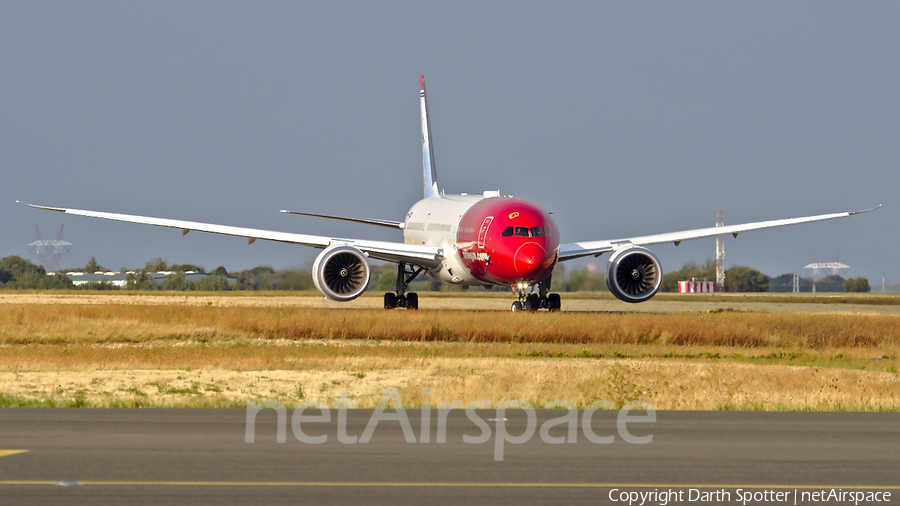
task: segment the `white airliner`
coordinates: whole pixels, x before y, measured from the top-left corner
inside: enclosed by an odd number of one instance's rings
[[[501,195],[499,191],[487,191],[481,194],[446,195],[440,190],[436,173],[424,81],[420,75],[420,98],[424,185],[424,198],[412,205],[403,222],[377,219],[343,217],[282,210],[287,213],[342,220],[397,229],[403,231],[403,242],[344,239],[141,216],[24,204],[31,207],[77,215],[181,229],[183,236],[191,230],[244,237],[251,243],[259,239],[305,245],[323,250],[313,264],[312,276],[315,286],[326,298],[337,301],[349,301],[361,296],[371,281],[369,258],[398,263],[396,292],[384,294],[384,308],[418,309],[418,294],[407,292],[408,284],[423,272],[433,280],[463,286],[511,286],[519,297],[511,306],[512,311],[546,309],[557,312],[561,307],[559,294],[549,293],[552,271],[558,262],[610,253],[606,268],[608,289],[622,301],[634,303],[646,301],[658,291],[663,276],[659,260],[646,246],[730,234],[736,237],[741,232],[840,218],[867,212],[875,209],[698,229],[619,239],[564,243],[550,214],[537,205],[524,199]]]

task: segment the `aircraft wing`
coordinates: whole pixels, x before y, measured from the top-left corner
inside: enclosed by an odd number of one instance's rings
[[[68,214],[180,229],[184,235],[191,231],[197,231],[242,237],[248,238],[248,244],[258,239],[304,245],[322,249],[334,244],[344,244],[356,247],[372,258],[394,262],[405,262],[429,268],[439,265],[443,256],[442,250],[438,247],[379,241],[347,239],[264,230],[160,218],[44,206],[16,202],[33,208],[61,212]]]
[[[744,224],[713,227],[612,240],[590,241],[564,244],[560,245],[559,261],[563,261],[591,255],[595,256],[631,245],[642,246],[672,242],[678,246],[682,241],[712,237],[720,235],[731,234],[736,238],[739,233],[751,231],[814,222],[851,216],[876,210],[880,205],[874,208],[861,211],[836,213],[796,218],[757,222]]]

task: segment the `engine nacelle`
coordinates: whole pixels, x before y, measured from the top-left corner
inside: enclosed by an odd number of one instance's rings
[[[317,290],[329,299],[342,302],[353,300],[364,292],[369,282],[371,269],[366,255],[357,248],[346,245],[337,245],[326,248],[316,259],[312,268],[313,281]]]
[[[620,249],[612,253],[607,265],[607,273],[606,282],[610,292],[620,300],[631,303],[636,303],[648,300],[655,295],[659,288],[662,280],[662,271],[659,259],[648,249],[637,245]]]

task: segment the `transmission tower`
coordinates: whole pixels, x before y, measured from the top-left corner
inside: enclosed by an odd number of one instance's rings
[[[38,256],[39,262],[48,273],[58,270],[62,254],[69,251],[72,245],[70,242],[63,240],[63,229],[64,225],[62,225],[58,234],[55,240],[43,240],[36,224],[35,226],[36,240],[28,245],[30,251]],[[47,259],[47,254],[52,254],[52,260]]]
[[[838,248],[834,262],[817,262],[815,251],[811,248],[813,263],[807,265],[803,269],[811,269],[813,273],[813,292],[816,292],[816,283],[821,277],[820,270],[830,269],[833,275],[839,275],[840,270],[851,268],[847,265],[839,262],[842,249]]]
[[[725,291],[724,283],[725,279],[724,256],[725,258],[724,243],[724,235],[719,235],[716,239],[716,291],[721,292]],[[724,226],[724,210],[716,210],[716,227]]]

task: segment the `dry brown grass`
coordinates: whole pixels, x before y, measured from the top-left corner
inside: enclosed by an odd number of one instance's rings
[[[618,359],[683,360],[708,363],[721,362],[739,362],[751,364],[779,364],[886,371],[896,371],[896,349],[840,348],[813,350],[769,348],[739,349],[726,347],[608,344],[477,343],[329,340],[237,340],[157,341],[144,343],[70,344],[42,345],[0,345],[0,371],[112,370],[137,369],[190,369],[273,370],[330,369],[336,361],[366,357],[378,360],[423,360],[437,358],[565,359],[570,360],[607,358]]]
[[[361,407],[373,407],[386,387],[398,387],[406,407],[420,406],[426,399],[436,406],[441,402],[461,401],[462,407],[475,400],[498,402],[517,399],[539,406],[554,400],[568,400],[582,407],[596,400],[610,400],[620,407],[631,400],[649,401],[656,409],[873,410],[900,410],[900,382],[896,373],[847,369],[643,359],[585,359],[429,358],[341,357],[327,364],[302,363],[289,370],[234,370],[229,368],[81,370],[0,372],[0,384],[4,385],[2,397],[68,403],[79,399],[84,406],[238,406],[249,401],[276,399],[289,407],[309,398],[332,404],[344,392]],[[431,395],[422,395],[422,387],[431,388]]]
[[[900,344],[900,317],[892,315],[809,314],[740,312],[661,314],[595,314],[561,313],[516,314],[503,312],[340,310],[325,310],[301,308],[187,306],[181,305],[0,305],[0,344],[133,343],[161,340],[281,339],[376,340],[430,342],[600,344],[656,344],[676,346],[724,346],[746,348],[768,347],[817,349],[849,347],[894,349]]]
[[[593,400],[647,400],[659,409],[809,409],[900,410],[900,379],[896,362],[900,349],[900,317],[893,315],[774,313],[728,311],[667,314],[511,314],[507,312],[332,310],[255,303],[244,305],[202,304],[203,298],[166,297],[168,303],[90,304],[0,303],[0,405],[38,403],[105,406],[234,406],[250,400],[276,399],[290,405],[303,397],[331,402],[343,391],[370,408],[386,386],[400,387],[403,399],[414,406],[422,402],[421,387],[432,387],[431,402],[522,399],[537,405],[560,398],[585,405]]]

